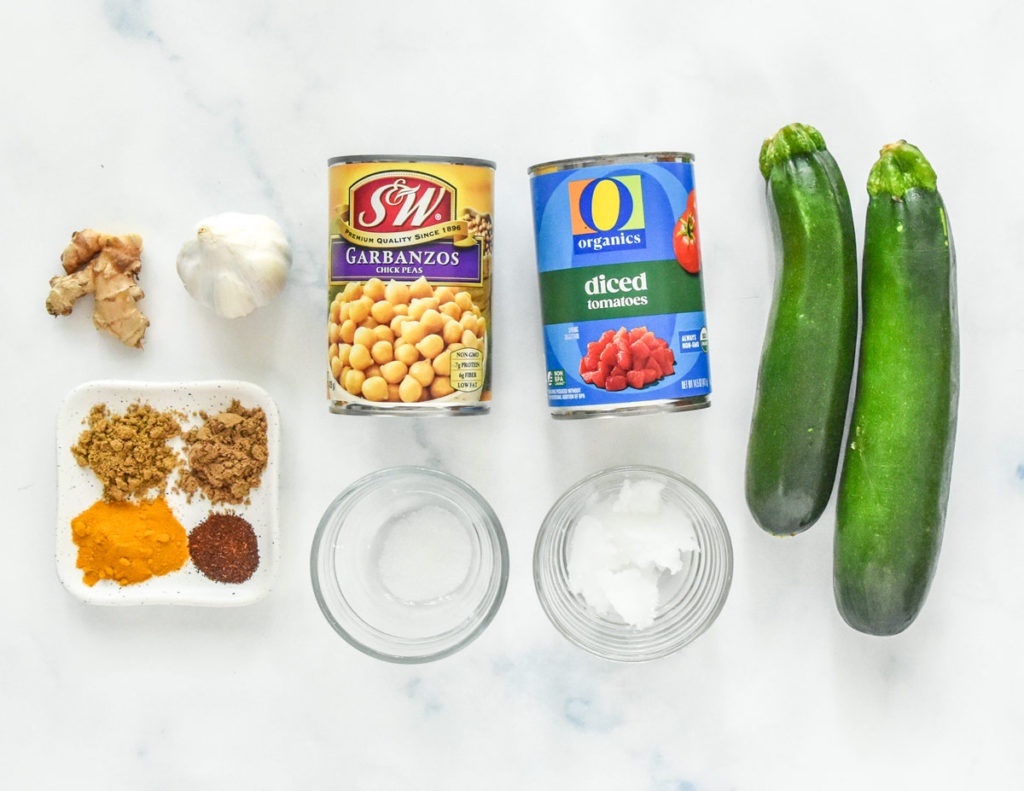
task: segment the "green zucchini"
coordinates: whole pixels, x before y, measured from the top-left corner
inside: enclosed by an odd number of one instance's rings
[[[790,124],[764,142],[759,159],[774,217],[773,226],[780,253],[772,304],[761,358],[746,460],[745,500],[759,526],[774,535],[791,535],[805,530],[819,518],[832,493],[841,449],[855,358],[857,327],[857,260],[855,234],[849,197],[844,180],[820,133],[810,125]]]
[[[933,576],[943,533],[955,437],[958,396],[958,333],[955,281],[955,255],[946,213],[932,167],[917,148],[902,141],[885,147],[869,175],[863,271],[863,328],[853,413],[838,495],[834,564],[834,592],[839,611],[848,624],[860,632],[889,636],[905,630],[921,610]]]

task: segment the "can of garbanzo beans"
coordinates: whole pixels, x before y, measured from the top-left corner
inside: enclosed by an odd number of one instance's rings
[[[456,414],[486,412],[489,404],[494,163],[487,160],[422,156],[344,156],[329,159],[329,206],[328,331],[327,386],[331,412],[341,413]]]

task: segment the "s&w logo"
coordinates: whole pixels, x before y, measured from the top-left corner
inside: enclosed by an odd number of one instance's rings
[[[375,174],[354,184],[350,190],[350,223],[353,230],[389,234],[421,229],[454,221],[455,188],[443,180],[420,173],[405,171],[395,171],[383,174]]]

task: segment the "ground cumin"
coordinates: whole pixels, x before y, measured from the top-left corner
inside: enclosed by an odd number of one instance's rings
[[[246,409],[235,399],[225,411],[211,415],[201,412],[203,424],[185,433],[187,467],[180,475],[178,485],[190,500],[200,490],[214,504],[247,504],[250,491],[258,486],[268,461],[267,418],[262,408]]]
[[[177,453],[168,445],[168,441],[179,435],[182,429],[174,412],[158,412],[149,405],[132,404],[123,415],[109,413],[105,404],[96,404],[90,411],[86,429],[71,450],[79,465],[90,467],[103,484],[103,498],[108,501],[121,501],[136,496],[142,497],[151,489],[163,490],[169,476],[179,463]]]
[[[83,570],[83,582],[90,587],[103,579],[113,580],[123,586],[141,582],[153,576],[163,575],[181,568],[189,557],[187,533],[162,497],[150,503],[116,502],[99,501],[71,521],[73,541],[78,547],[77,567]]]

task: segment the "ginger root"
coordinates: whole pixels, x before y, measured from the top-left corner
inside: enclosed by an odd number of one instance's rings
[[[99,233],[91,228],[73,233],[71,242],[62,254],[61,261],[66,274],[50,279],[51,290],[46,301],[47,311],[54,316],[71,314],[74,303],[85,294],[94,293],[93,323],[97,329],[108,331],[128,346],[141,348],[143,335],[150,322],[135,305],[144,295],[136,280],[141,267],[142,238],[135,234],[117,236]]]

